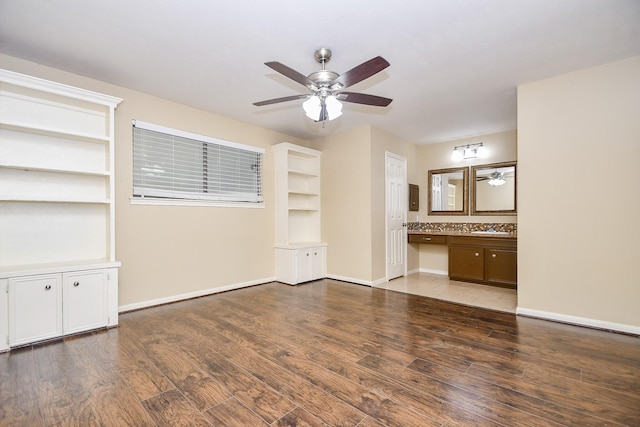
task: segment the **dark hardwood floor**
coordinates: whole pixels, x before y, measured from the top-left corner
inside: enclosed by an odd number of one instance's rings
[[[640,426],[640,338],[532,319],[395,292],[327,280],[292,287],[277,282],[120,315],[120,327],[0,354],[0,426],[339,426],[597,426]]]

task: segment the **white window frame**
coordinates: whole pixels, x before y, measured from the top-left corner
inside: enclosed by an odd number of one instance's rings
[[[211,206],[224,207],[264,208],[264,201],[262,195],[262,188],[263,174],[262,165],[264,161],[264,149],[219,139],[145,122],[138,120],[133,120],[133,127],[164,134],[170,137],[186,138],[195,142],[210,144],[217,147],[226,147],[259,154],[260,160],[258,169],[259,179],[258,194],[226,193],[218,193],[208,194],[204,192],[178,191],[170,189],[154,188],[147,188],[143,186],[136,186],[136,163],[134,159],[133,170],[134,175],[132,189],[132,196],[130,200],[132,204],[163,205]],[[132,134],[133,150],[135,151],[136,139]]]

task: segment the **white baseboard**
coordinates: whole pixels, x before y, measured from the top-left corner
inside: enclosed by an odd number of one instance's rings
[[[515,314],[519,315],[570,324],[600,329],[625,333],[636,335],[640,335],[640,326],[629,325],[610,322],[587,318],[572,316],[563,314],[530,309],[518,307]]]
[[[119,306],[118,311],[119,313],[146,308],[159,305],[195,298],[222,292],[258,285],[275,281],[275,277],[268,278],[218,287],[166,297],[130,304]]]

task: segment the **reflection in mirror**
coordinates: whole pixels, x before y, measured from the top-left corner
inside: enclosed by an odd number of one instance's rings
[[[462,167],[428,171],[428,215],[468,215],[468,168]]]
[[[517,211],[516,208],[516,162],[505,162],[492,164],[475,166],[471,167],[472,183],[472,215],[515,215]]]

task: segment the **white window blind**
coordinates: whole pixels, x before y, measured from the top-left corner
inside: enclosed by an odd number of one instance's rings
[[[133,197],[152,198],[257,203],[262,203],[261,169],[264,150],[257,148],[142,122],[135,120],[133,124]]]

